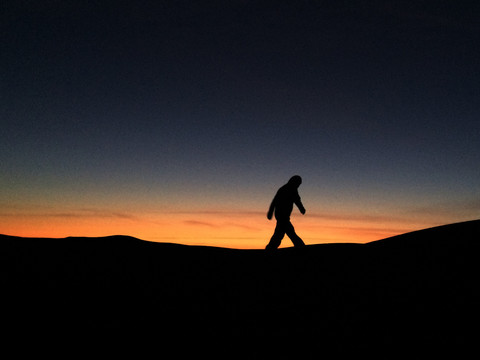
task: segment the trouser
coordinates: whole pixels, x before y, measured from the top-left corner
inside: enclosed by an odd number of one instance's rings
[[[300,247],[305,245],[303,241],[295,232],[295,230],[289,219],[285,220],[277,220],[277,224],[273,235],[270,240],[269,244],[266,246],[266,250],[278,248],[285,234],[290,238],[295,247]]]

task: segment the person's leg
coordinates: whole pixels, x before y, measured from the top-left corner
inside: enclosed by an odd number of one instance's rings
[[[291,240],[295,247],[301,247],[305,246],[305,244],[301,238],[297,235],[293,226],[290,221],[285,227],[285,231],[287,235]]]
[[[280,222],[277,221],[277,224],[274,233],[271,238],[270,241],[266,247],[267,250],[272,250],[277,249],[280,245],[283,238],[285,234],[285,230],[284,225]]]

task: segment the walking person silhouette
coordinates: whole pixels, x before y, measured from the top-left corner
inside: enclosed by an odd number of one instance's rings
[[[300,176],[296,175],[291,177],[287,184],[283,185],[277,192],[271,204],[266,217],[271,220],[274,213],[277,223],[274,233],[265,249],[268,250],[273,250],[278,248],[285,234],[290,238],[295,247],[301,247],[305,245],[302,239],[297,235],[293,226],[290,220],[290,216],[293,209],[293,203],[297,206],[303,215],[306,211],[302,203],[298,192],[298,188],[301,184],[302,180]]]

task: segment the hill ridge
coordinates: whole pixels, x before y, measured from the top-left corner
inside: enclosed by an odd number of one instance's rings
[[[332,242],[328,243],[310,244],[306,247],[312,249],[317,247],[346,246],[364,245],[373,246],[383,245],[387,243],[392,244],[395,242],[399,243],[407,241],[411,242],[423,237],[439,235],[445,240],[447,236],[463,236],[467,239],[472,240],[480,236],[480,220],[470,220],[466,221],[441,225],[423,229],[416,230],[382,239],[370,241],[366,243],[346,242],[338,243]],[[70,236],[57,238],[39,237],[25,237],[10,235],[0,234],[0,239],[4,245],[6,240],[21,239],[35,241],[57,241],[61,240],[82,241],[108,241],[112,240],[126,242],[136,242],[156,244],[164,246],[175,246],[195,248],[206,248],[230,250],[264,250],[262,249],[240,249],[225,247],[205,245],[193,245],[171,242],[159,242],[146,239],[143,239],[128,235],[109,235],[96,237]],[[278,248],[278,251],[284,251],[293,247]]]
[[[320,342],[325,346],[394,346],[416,348],[423,345],[429,348],[446,343],[458,345],[469,339],[474,343],[471,319],[477,308],[476,296],[480,221],[476,220],[422,230],[365,244],[329,244],[309,245],[303,252],[291,247],[272,252],[261,250],[244,250],[152,242],[125,236],[109,236],[100,241],[87,241],[83,238],[59,239],[41,239],[0,236],[0,285],[3,291],[4,326],[24,332],[26,327],[36,334],[43,331],[44,323],[62,332],[97,329],[127,333],[133,329],[154,329],[158,338],[175,339],[180,336],[219,342],[231,339],[242,339],[242,343],[252,341],[256,344],[274,342],[301,344],[303,350]]]

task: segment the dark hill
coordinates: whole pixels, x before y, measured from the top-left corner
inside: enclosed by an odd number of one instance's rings
[[[459,349],[468,345],[475,337],[471,331],[476,325],[478,255],[480,224],[478,220],[419,231],[365,244],[330,244],[309,246],[301,250],[288,248],[269,253],[262,250],[239,250],[147,242],[130,237],[44,239],[0,236],[0,278],[3,298],[4,328],[19,331],[24,335],[42,332],[47,328],[59,333],[78,331],[96,334],[106,331],[127,334],[149,333],[162,341],[165,348],[174,339],[196,339],[216,346],[234,343],[250,344],[251,349],[269,348],[270,344],[281,355],[287,351],[309,353],[328,347],[338,352],[388,347],[411,348],[449,346]]]

